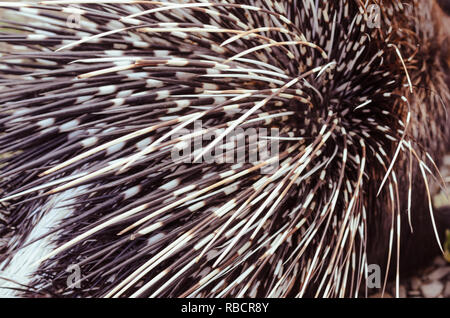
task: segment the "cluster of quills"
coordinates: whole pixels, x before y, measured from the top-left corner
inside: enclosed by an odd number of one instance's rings
[[[372,248],[381,245],[379,263],[387,270],[382,282],[385,286],[390,269],[399,277],[401,231],[414,227],[414,182],[425,185],[420,195],[428,206],[430,178],[440,179],[429,150],[440,136],[441,127],[426,119],[427,106],[415,100],[427,98],[436,114],[445,114],[441,96],[419,88],[424,79],[417,71],[429,64],[417,43],[431,37],[432,30],[425,27],[432,5],[417,1],[214,0],[192,1],[75,0],[71,1],[0,2],[0,8],[21,19],[4,18],[0,23],[0,40],[5,46],[0,57],[0,202],[6,215],[1,235],[11,237],[0,258],[5,269],[21,249],[46,239],[55,247],[38,261],[40,265],[31,285],[17,287],[27,294],[66,296],[123,297],[330,297],[367,296],[367,270]],[[192,153],[174,162],[171,151],[191,140],[192,135],[174,136],[181,128],[191,128],[198,119],[203,122],[203,133],[224,130],[214,141],[204,141],[203,152],[210,150],[236,128],[278,128],[278,155],[255,162],[219,163],[195,162],[204,153]],[[43,220],[51,209],[57,209],[60,222],[47,233],[34,233],[35,224]],[[82,274],[77,288],[66,287],[67,266],[77,264]],[[369,4],[379,9],[380,27],[370,27]],[[431,207],[425,211],[433,238],[437,233]],[[260,174],[261,169],[276,160],[279,164],[271,174]],[[223,147],[238,147],[234,142]],[[79,17],[75,24],[69,17]]]

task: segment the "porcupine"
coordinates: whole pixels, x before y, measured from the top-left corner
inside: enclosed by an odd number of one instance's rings
[[[429,181],[439,182],[439,160],[448,148],[449,126],[446,121],[449,97],[446,18],[435,1],[364,1],[352,0],[320,1],[100,1],[27,2],[1,3],[2,8],[26,18],[27,22],[2,20],[0,40],[8,45],[0,60],[1,144],[2,236],[8,238],[2,252],[4,285],[23,295],[130,297],[243,297],[334,297],[367,296],[368,264],[382,266],[384,281],[419,267],[439,251],[439,238],[447,221],[431,207]],[[210,149],[218,157],[217,145],[237,128],[269,128],[278,130],[276,155],[254,162],[199,161]],[[201,150],[174,161],[171,151],[193,146],[193,134],[176,135],[201,120],[204,134],[219,131],[214,140],[203,140]],[[73,287],[67,284],[68,267],[78,265],[80,278]],[[273,172],[264,174],[260,170],[276,161]],[[224,147],[237,150],[237,140]]]

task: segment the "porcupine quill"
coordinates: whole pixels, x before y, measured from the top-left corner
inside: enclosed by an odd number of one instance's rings
[[[0,181],[2,212],[1,236],[8,238],[0,259],[2,274],[12,291],[19,294],[77,297],[361,297],[370,294],[366,284],[369,263],[383,267],[383,291],[389,276],[399,282],[399,276],[426,263],[430,256],[439,253],[445,219],[432,209],[430,181],[443,184],[438,169],[442,155],[448,150],[448,62],[446,17],[434,1],[371,1],[347,0],[325,1],[299,0],[261,1],[81,1],[1,2],[0,7],[23,20],[2,19],[0,41],[5,43],[0,61]],[[216,147],[238,129],[277,129],[277,154],[258,161],[226,162]],[[201,140],[202,149],[173,161],[172,152],[194,145],[196,121],[203,123],[199,136],[220,131],[213,140]],[[79,289],[67,287],[67,268],[74,264],[80,267]],[[372,26],[371,6],[379,9],[380,26]],[[265,174],[260,170],[277,162],[274,172]],[[208,152],[216,157],[213,163],[201,160]],[[237,140],[222,147],[238,151]],[[250,158],[249,143],[244,144],[245,159]],[[186,128],[192,133],[179,135]]]

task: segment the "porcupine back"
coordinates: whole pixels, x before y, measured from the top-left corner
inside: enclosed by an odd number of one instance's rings
[[[382,21],[377,27],[361,1],[303,1],[218,1],[214,3],[179,1],[178,5],[160,2],[78,4],[77,9],[67,4],[1,4],[16,14],[26,17],[27,22],[7,21],[8,32],[0,34],[0,39],[12,47],[2,56],[0,101],[2,105],[0,151],[3,155],[0,179],[6,220],[1,234],[10,238],[3,250],[3,275],[49,295],[118,297],[123,296],[365,296],[368,264],[377,264],[396,273],[421,265],[438,250],[439,221],[429,213],[429,180],[438,179],[437,165],[447,146],[446,106],[449,98],[446,82],[447,52],[443,49],[446,38],[436,3],[425,1],[369,1],[367,5],[378,5]],[[234,163],[195,161],[224,138],[228,131],[239,128],[278,128],[278,156],[267,159]],[[176,134],[183,128],[193,130],[194,121],[200,120],[208,133],[228,129],[213,141],[203,140],[203,151],[174,161],[171,152],[195,142]],[[67,288],[67,268],[75,264],[80,267],[81,279],[77,288]],[[32,276],[29,282],[14,276],[30,249],[33,253],[25,268]],[[272,173],[262,174],[260,169],[276,161],[280,163]]]

